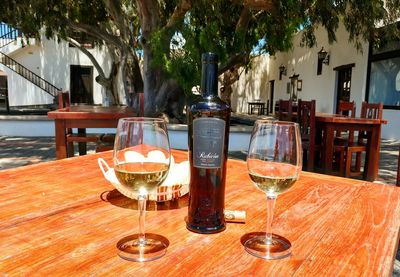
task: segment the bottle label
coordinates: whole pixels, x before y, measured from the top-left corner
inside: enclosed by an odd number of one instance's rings
[[[225,121],[221,119],[217,118],[198,118],[193,120],[193,158],[194,166],[200,168],[218,168],[222,167],[222,158],[224,145],[225,127]]]

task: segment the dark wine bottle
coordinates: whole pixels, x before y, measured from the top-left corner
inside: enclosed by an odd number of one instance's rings
[[[201,86],[202,98],[191,105],[188,110],[188,130],[190,174],[189,202],[187,222],[187,227],[190,231],[207,234],[220,232],[226,229],[224,214],[226,167],[229,138],[230,107],[218,97],[218,56],[213,53],[204,53],[202,56],[202,73]]]

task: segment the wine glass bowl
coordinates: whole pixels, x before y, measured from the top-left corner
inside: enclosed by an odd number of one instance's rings
[[[124,195],[130,198],[138,200],[139,218],[139,233],[127,237],[120,240],[117,245],[119,252],[119,256],[125,259],[135,261],[147,261],[156,259],[162,257],[166,252],[168,244],[165,243],[165,239],[160,239],[161,235],[149,234],[145,234],[145,222],[146,202],[149,194],[157,193],[157,189],[167,177],[171,160],[170,148],[166,125],[163,119],[138,117],[136,118],[126,118],[120,119],[118,124],[114,146],[113,159],[115,175],[118,181],[115,184],[116,188]]]
[[[146,157],[138,152],[138,150],[128,148],[120,151],[118,154],[124,158],[116,158],[114,172],[121,186],[117,189],[127,197],[136,199],[138,195],[145,193],[146,194],[155,194],[158,187],[167,176],[169,168],[169,158],[166,158],[162,151],[156,150],[149,151]],[[156,157],[152,153],[159,153]],[[145,151],[139,150],[143,153]]]
[[[283,237],[272,233],[271,229],[273,217],[273,211],[277,196],[286,191],[295,183],[299,176],[301,170],[302,162],[301,142],[299,128],[297,123],[280,121],[258,120],[255,123],[250,141],[247,162],[248,171],[250,178],[257,189],[265,193],[267,197],[267,222],[266,233],[261,235],[260,234],[249,237],[244,244],[246,251],[255,256],[265,259],[278,259],[286,257],[291,254],[291,243]]]

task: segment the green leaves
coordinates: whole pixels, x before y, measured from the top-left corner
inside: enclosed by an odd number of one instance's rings
[[[356,46],[360,46],[360,40],[374,38],[381,42],[388,40],[377,35],[376,23],[390,24],[396,21],[400,16],[400,7],[399,0],[307,0],[267,1],[266,10],[262,10],[244,6],[245,1],[219,0],[175,0],[141,1],[142,9],[138,9],[138,1],[126,0],[37,0],[33,1],[19,0],[3,0],[0,6],[0,20],[20,29],[29,36],[38,36],[39,31],[45,26],[46,36],[64,38],[78,32],[86,34],[82,39],[90,39],[98,44],[110,44],[112,49],[119,47],[138,53],[151,50],[149,57],[153,70],[162,72],[163,77],[175,79],[189,96],[192,87],[199,84],[201,67],[200,58],[202,53],[208,51],[216,52],[219,56],[221,65],[228,65],[226,69],[236,65],[249,66],[250,59],[233,59],[238,56],[245,57],[251,54],[270,53],[287,50],[292,47],[292,38],[299,30],[303,30],[302,46],[313,46],[316,42],[314,34],[317,26],[322,26],[326,29],[330,43],[336,40],[335,34],[341,20],[349,32],[349,38]],[[141,43],[143,22],[157,22],[158,26],[152,26],[150,34],[145,36],[149,48],[142,48]],[[398,36],[400,30],[393,23],[384,33],[388,36]],[[79,28],[69,22],[87,25],[90,28]],[[110,43],[114,39],[119,39],[119,43]],[[180,7],[183,12],[175,13]],[[121,34],[125,34],[125,38],[121,39]],[[130,33],[127,39],[126,30]],[[113,37],[105,37],[104,33]]]

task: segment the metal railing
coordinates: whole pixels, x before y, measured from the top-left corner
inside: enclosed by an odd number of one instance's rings
[[[35,73],[25,67],[10,57],[5,54],[1,52],[0,53],[0,63],[1,63],[20,75],[34,84],[46,92],[54,97],[55,97],[60,89],[56,87]]]

